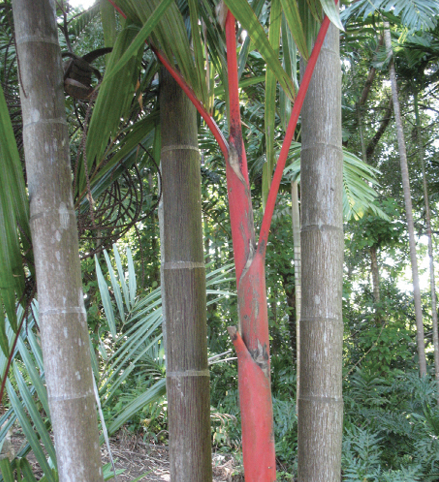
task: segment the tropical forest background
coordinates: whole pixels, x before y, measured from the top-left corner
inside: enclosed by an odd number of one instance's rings
[[[342,481],[404,482],[439,480],[439,389],[437,326],[434,274],[431,284],[430,268],[439,258],[439,5],[433,0],[363,0],[342,2],[340,40],[342,80],[342,122],[344,161],[343,389],[344,411]],[[125,30],[125,20],[99,0],[87,8],[62,0],[56,2],[60,44],[66,60],[85,56],[117,41],[112,53],[101,51],[87,59],[92,66],[90,86],[106,89],[106,105],[93,95],[81,99],[74,91],[75,83],[66,83],[66,107],[80,244],[81,269],[93,367],[101,408],[101,442],[123,430],[149,444],[167,444],[166,361],[162,329],[161,265],[159,207],[161,192],[158,97],[160,86],[160,65],[152,49],[144,47],[125,65],[124,78],[101,84],[106,72],[120,58],[139,29]],[[236,288],[224,158],[210,131],[199,117],[198,134],[201,163],[203,238],[207,277],[207,325],[211,407],[211,440],[215,451],[232,454],[237,462],[235,476],[242,474],[241,434],[236,359],[227,329],[238,320]],[[298,299],[292,213],[295,197],[300,199],[300,120],[277,199],[267,250],[266,278],[271,350],[271,370],[278,480],[294,480],[297,470],[296,356]],[[7,321],[1,336],[0,369],[4,390],[0,415],[0,449],[8,455],[10,432],[23,434],[22,446],[0,462],[4,482],[17,467],[32,481],[27,456],[32,451],[47,481],[57,480],[56,468],[38,327],[38,304],[30,283],[12,318],[5,295],[0,313]],[[266,197],[266,153],[272,150],[276,156],[282,142],[291,105],[279,84],[272,102],[266,96],[266,63],[248,32],[242,29],[238,46],[242,124],[256,224],[260,226]],[[23,162],[22,121],[18,87],[19,80],[11,2],[0,2],[0,76],[4,97],[0,102],[1,119],[9,117],[14,136],[0,138],[0,167],[14,149]],[[420,378],[410,253],[390,71],[391,63],[395,68],[410,183],[419,277],[427,375]],[[227,131],[227,104],[220,63],[213,53],[222,36],[207,21],[218,22],[219,2],[206,0],[198,3],[207,23],[199,22],[203,37],[210,40],[209,55],[214,60],[203,97],[221,130]],[[279,60],[296,84],[300,79],[300,58],[284,17],[280,27]],[[253,0],[249,2],[266,32],[270,27],[271,1]],[[0,174],[3,209],[18,193],[2,167]],[[176,2],[190,37],[188,2]],[[390,24],[391,46],[386,46],[384,21]],[[100,164],[84,164],[85,147],[89,158],[103,159]],[[274,133],[272,146],[265,135],[268,121]],[[23,314],[25,320],[15,345],[15,331]],[[118,112],[116,119],[108,114],[109,104]],[[12,197],[7,199],[5,183],[10,183]],[[109,133],[104,144],[98,141],[103,131]],[[26,259],[26,235],[21,242]]]

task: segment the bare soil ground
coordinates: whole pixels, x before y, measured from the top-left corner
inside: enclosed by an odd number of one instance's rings
[[[118,476],[118,482],[129,482],[143,474],[148,473],[140,480],[143,482],[159,482],[170,481],[169,468],[169,460],[168,447],[163,445],[148,444],[137,438],[126,436],[121,432],[115,437],[110,440],[110,446],[116,469],[125,469],[124,473]],[[243,482],[244,478],[240,473],[239,467],[232,455],[228,455],[217,453],[212,453],[213,482]],[[108,453],[106,448],[102,446],[102,454],[104,463],[109,461]]]
[[[129,435],[122,431],[110,439],[110,447],[116,470],[123,469],[123,473],[117,476],[116,482],[130,482],[143,475],[139,482],[170,482],[169,467],[169,455],[167,446],[150,444],[143,442],[142,438]],[[212,456],[213,482],[245,482],[242,473],[242,469],[232,455],[222,454],[213,452]],[[32,453],[26,457],[33,467],[36,478],[42,477],[42,473]],[[16,454],[24,440],[23,435],[14,432],[12,443]],[[107,464],[110,460],[107,448],[104,444],[101,449],[103,462]]]

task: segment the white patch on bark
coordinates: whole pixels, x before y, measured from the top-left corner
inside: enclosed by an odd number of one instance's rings
[[[36,109],[32,109],[30,113],[31,121],[33,123],[35,123],[39,121],[40,117],[40,112]]]
[[[64,327],[64,336],[67,340],[68,336],[68,331],[67,327]]]
[[[60,221],[60,225],[63,230],[67,229],[69,225],[69,213],[66,204],[63,202],[61,202],[59,209]]]

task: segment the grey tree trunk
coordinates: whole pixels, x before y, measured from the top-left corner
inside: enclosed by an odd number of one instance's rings
[[[301,255],[300,232],[300,214],[299,203],[298,186],[297,182],[292,182],[291,185],[292,211],[292,225],[294,249],[294,265],[295,287],[295,303],[296,325],[296,406],[300,390],[300,329],[301,307],[302,300],[301,287]]]
[[[300,337],[300,384],[298,422],[298,482],[341,482],[341,450],[343,411],[342,386],[342,353],[343,331],[342,308],[343,231],[342,224],[342,165],[343,161],[341,127],[341,76],[339,52],[339,32],[332,24],[328,31],[302,111],[301,199],[302,203],[302,223],[301,236],[302,258],[302,305]]]
[[[432,333],[434,353],[435,376],[436,382],[439,387],[439,340],[438,327],[437,304],[437,300],[435,284],[434,262],[433,251],[431,225],[431,212],[429,202],[428,185],[426,176],[423,141],[421,134],[421,122],[419,114],[418,100],[418,96],[417,92],[414,92],[414,101],[416,121],[417,143],[418,141],[420,152],[420,158],[422,170],[424,199],[426,214],[426,230],[428,250],[430,281],[430,287],[432,307]]]
[[[389,65],[390,80],[391,84],[397,134],[402,179],[408,231],[413,283],[415,311],[417,331],[417,346],[419,362],[420,376],[423,377],[427,374],[426,361],[424,342],[424,329],[423,325],[419,279],[418,270],[413,216],[408,168],[405,142],[400,109],[394,63],[392,58]],[[389,26],[388,22],[384,22],[385,34],[385,44],[388,51],[392,50]]]
[[[13,9],[20,77],[20,92],[23,120],[23,134],[30,204],[30,219],[36,268],[42,346],[52,425],[54,431],[60,482],[74,481],[103,482],[89,345],[88,331],[81,282],[76,219],[72,196],[68,130],[65,114],[62,65],[55,18],[55,2],[51,0],[13,0]]]
[[[201,210],[200,163],[197,139],[196,111],[190,101],[166,71],[162,70],[160,97],[162,143],[163,212],[164,286],[166,294],[167,374],[168,413],[171,481],[176,482],[205,482],[212,480],[211,457],[209,377],[207,354],[206,297]]]
[[[371,265],[372,282],[375,310],[375,321],[377,325],[383,323],[381,312],[381,308],[379,307],[380,301],[379,275],[378,259],[377,254],[377,245],[373,245],[370,249]]]

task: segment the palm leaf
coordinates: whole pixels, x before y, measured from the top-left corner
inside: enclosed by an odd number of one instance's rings
[[[207,91],[205,83],[204,67],[194,59],[184,19],[175,2],[172,2],[160,21],[151,34],[152,45],[161,52],[174,67],[179,70],[185,80],[192,88],[198,98],[207,106],[208,100],[206,96]],[[126,0],[118,0],[117,3],[122,9],[130,20],[138,24],[145,25],[148,21],[160,0],[144,0],[133,2]]]
[[[15,311],[16,296],[21,297],[25,284],[25,276],[21,253],[21,245],[26,252],[30,250],[30,243],[29,210],[21,164],[11,122],[3,92],[0,86],[0,168],[1,172],[0,183],[0,305],[3,303],[12,327],[16,332],[17,322]],[[5,329],[3,325],[0,327],[1,347],[6,355]],[[18,232],[18,226],[21,232],[21,240]],[[4,317],[1,318],[0,325],[2,325]]]
[[[357,219],[362,216],[368,211],[381,218],[388,220],[388,216],[379,208],[376,202],[377,194],[375,190],[371,186],[377,185],[376,175],[379,171],[365,163],[356,156],[343,149],[343,215],[346,221],[353,218]],[[290,152],[290,158],[293,162],[283,171],[291,180],[300,181],[300,153],[301,147],[300,143],[293,143]]]
[[[45,474],[50,482],[55,482],[55,480],[52,476],[52,472],[49,466],[37,436],[28,417],[25,412],[22,403],[19,399],[11,383],[8,380],[7,385],[7,391],[11,405],[19,421],[27,440],[28,441],[37,460]]]
[[[107,284],[97,259],[96,254],[95,257],[96,273],[103,306],[110,331],[113,337],[116,338],[116,325],[112,306]]]
[[[286,20],[290,29],[291,34],[294,40],[299,51],[304,58],[304,59],[308,59],[309,53],[302,23],[297,2],[291,2],[288,0],[281,0],[283,12]]]
[[[271,69],[267,69],[266,74],[265,101],[265,128],[266,150],[266,163],[264,164],[262,178],[262,196],[263,204],[265,205],[270,187],[272,174],[274,166],[274,159],[275,155],[274,148],[276,103],[276,77],[274,73]],[[271,2],[269,37],[269,42],[276,56],[279,56],[280,33],[282,16],[280,0],[275,0]]]
[[[341,22],[339,13],[339,9],[338,5],[333,1],[335,0],[319,0],[323,9],[324,12],[332,23],[340,30],[344,30],[343,26]]]
[[[341,16],[342,20],[346,23],[349,19],[363,15],[363,19],[379,11],[387,15],[389,14],[400,18],[401,25],[411,30],[423,30],[434,29],[438,23],[439,15],[439,3],[435,0],[398,0],[398,2],[391,0],[361,0],[353,3],[349,8],[345,9]]]
[[[250,36],[247,35],[243,43],[239,53],[238,60],[238,79],[240,79],[245,68],[250,48],[251,40]],[[265,0],[254,0],[252,4],[252,8],[254,11],[255,15],[259,18],[263,7],[265,3]]]
[[[151,14],[146,22],[132,41],[115,65],[109,63],[109,68],[103,83],[109,83],[114,77],[117,74],[123,69],[124,69],[132,58],[137,56],[139,51],[144,48],[144,45],[154,28],[155,28],[166,11],[173,2],[173,0],[162,0]]]
[[[281,64],[266,35],[265,31],[254,12],[246,0],[224,0],[227,6],[235,17],[241,24],[251,38],[256,48],[260,53],[267,64],[267,69],[271,69],[282,87],[291,100],[294,100],[295,94],[294,86]]]
[[[109,139],[114,139],[119,129],[121,120],[126,114],[130,106],[135,90],[140,63],[140,58],[143,51],[143,43],[135,58],[131,56],[129,61],[125,64],[123,75],[114,76],[111,82],[102,82],[90,122],[86,145],[88,171],[92,172],[93,165],[100,162],[104,156],[104,152],[108,144]],[[108,70],[112,70],[129,46],[136,35],[137,29],[130,23],[118,36],[108,63]],[[86,186],[86,182],[84,170],[81,166],[78,173],[78,192],[82,193]]]
[[[299,88],[297,77],[297,60],[296,45],[295,45],[284,14],[282,14],[282,23],[281,27],[282,41],[282,59],[284,68],[287,73],[293,80],[296,90]],[[279,105],[281,122],[284,130],[286,130],[291,116],[292,105],[290,100],[281,89],[279,93]]]

